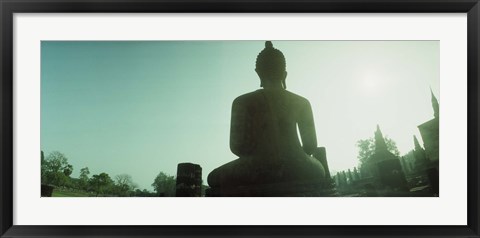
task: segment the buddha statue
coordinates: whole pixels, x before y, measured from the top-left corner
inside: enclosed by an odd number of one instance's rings
[[[233,101],[231,117],[230,144],[230,150],[240,158],[214,169],[208,176],[208,183],[211,188],[233,188],[241,186],[249,186],[288,183],[315,183],[324,180],[326,173],[323,166],[318,160],[311,156],[317,148],[316,134],[311,106],[308,100],[300,96],[286,90],[286,61],[282,52],[274,47],[271,42],[267,41],[264,48],[257,57],[255,70],[260,79],[262,89],[257,90],[240,96]],[[297,126],[300,137],[298,137]]]

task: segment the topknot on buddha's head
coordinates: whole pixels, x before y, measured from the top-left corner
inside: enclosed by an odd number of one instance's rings
[[[279,50],[273,47],[273,44],[270,40],[265,42],[265,47],[258,55],[256,61],[256,69],[259,74],[271,76],[275,76],[286,71],[286,61],[283,53]]]

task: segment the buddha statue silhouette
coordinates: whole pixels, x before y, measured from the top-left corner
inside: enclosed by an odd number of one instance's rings
[[[230,140],[230,150],[240,158],[214,169],[208,176],[208,183],[212,189],[219,188],[234,188],[240,186],[247,186],[286,183],[314,183],[322,181],[325,177],[325,170],[321,163],[311,156],[317,148],[316,134],[311,106],[308,100],[300,96],[286,90],[286,79],[287,75],[285,58],[282,52],[274,47],[271,42],[267,41],[264,48],[257,57],[255,70],[259,77],[263,88],[240,96],[235,99],[232,106]],[[297,132],[297,124],[301,139],[301,144]]]

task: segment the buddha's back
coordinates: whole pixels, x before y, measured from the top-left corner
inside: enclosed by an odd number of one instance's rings
[[[304,98],[288,91],[282,89],[278,90],[270,90],[262,89],[240,96],[233,102],[232,111],[230,142],[232,152],[240,157],[251,158],[273,163],[277,161],[287,160],[293,157],[306,156],[306,152],[312,151],[316,146],[315,130],[309,102]],[[297,132],[297,124],[306,135],[301,134],[304,147],[303,150]]]

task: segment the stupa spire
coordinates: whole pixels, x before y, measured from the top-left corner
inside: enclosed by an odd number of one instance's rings
[[[379,125],[377,125],[377,128],[375,132],[375,151],[377,152],[387,150],[388,152],[388,149],[385,140],[381,131]]]
[[[430,87],[431,95],[431,99],[432,105],[434,112],[434,117],[437,118],[439,117],[439,105],[438,101],[433,92],[431,88]]]
[[[421,147],[419,142],[416,136],[414,134],[413,138],[414,136],[414,142],[415,150],[421,149],[422,150],[424,149]]]

